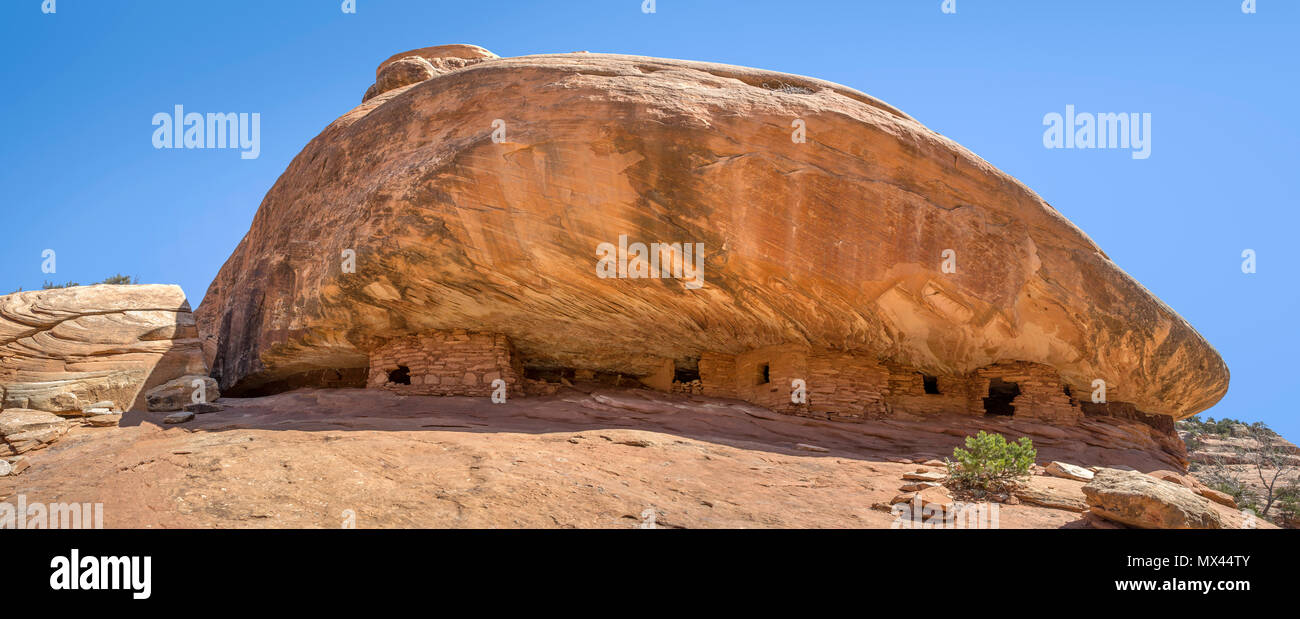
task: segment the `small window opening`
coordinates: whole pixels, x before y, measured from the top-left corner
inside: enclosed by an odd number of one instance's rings
[[[923,375],[923,381],[924,393],[929,394],[940,394],[937,382],[937,376]]]
[[[757,369],[756,384],[761,385],[770,383],[770,364],[765,363],[759,365]]]
[[[411,381],[410,372],[408,366],[398,366],[398,368],[388,373],[388,382],[391,384],[397,384],[410,385]]]

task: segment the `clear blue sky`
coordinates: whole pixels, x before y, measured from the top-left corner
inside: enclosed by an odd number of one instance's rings
[[[121,271],[151,283],[180,283],[196,307],[214,275],[246,231],[262,198],[294,155],[327,124],[359,103],[378,63],[396,52],[435,44],[474,43],[505,56],[585,50],[714,61],[799,73],[838,82],[881,97],[1023,181],[1088,233],[1118,264],[1190,321],[1223,354],[1232,372],[1231,392],[1207,415],[1265,421],[1293,440],[1300,439],[1296,402],[1300,279],[1293,254],[1300,225],[1300,1],[1258,0],[1257,14],[1242,14],[1240,0],[1151,1],[1115,0],[957,0],[957,14],[943,15],[940,0],[658,0],[655,15],[642,14],[640,0],[525,1],[357,0],[357,14],[343,15],[340,0],[58,0],[55,15],[41,14],[41,0],[2,0],[0,10],[4,94],[0,102],[5,141],[2,167],[4,244],[0,244],[0,292],[39,287],[44,279],[87,283]],[[151,117],[180,103],[197,112],[260,112],[262,157],[243,161],[235,150],[154,150]],[[1044,149],[1042,117],[1068,104],[1082,111],[1152,113],[1152,157],[1137,161],[1122,151]],[[1258,273],[1242,274],[1240,252],[1248,247],[1258,252]],[[56,249],[58,273],[41,273],[41,251]]]

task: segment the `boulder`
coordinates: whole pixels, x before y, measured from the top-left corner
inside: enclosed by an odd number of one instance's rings
[[[902,492],[917,492],[928,488],[941,486],[942,485],[936,482],[919,481],[903,485],[898,489]]]
[[[202,381],[204,385],[204,398],[208,403],[221,397],[216,381],[209,377],[196,375],[187,375],[169,381],[149,391],[146,395],[148,410],[156,412],[178,411],[193,403],[196,390],[194,381]]]
[[[48,412],[25,409],[8,409],[0,412],[0,456],[18,455],[36,449],[42,448],[58,440],[68,431],[72,423],[59,416]]]
[[[1021,502],[1032,505],[1075,512],[1084,512],[1088,507],[1083,494],[1077,487],[1067,486],[1058,482],[1054,484],[1040,477],[1031,479],[1026,483],[1018,485],[1012,490],[1012,495]]]
[[[195,416],[194,412],[183,411],[169,414],[164,417],[164,423],[169,424],[178,424],[187,422],[193,420]]]
[[[1199,495],[1224,506],[1231,508],[1236,509],[1238,506],[1234,498],[1229,494],[1216,490],[1208,488],[1203,488],[1196,491]]]
[[[81,412],[83,416],[88,417],[121,413],[122,411],[113,401],[101,401],[92,404]]]
[[[1232,496],[1217,490],[1210,488],[1190,474],[1183,474],[1166,470],[1157,470],[1147,474],[1153,477],[1184,486],[1201,496],[1220,504],[1234,509],[1238,506]]]
[[[1111,397],[1149,413],[1184,417],[1209,407],[1226,393],[1229,371],[1217,353],[1189,324],[1112,262],[1094,242],[1025,185],[897,109],[860,91],[813,78],[721,64],[607,54],[561,54],[503,58],[468,45],[401,52],[379,67],[382,88],[427,74],[413,56],[446,71],[417,83],[378,93],[328,126],[300,152],[264,199],[245,238],[218,273],[197,312],[206,357],[223,393],[240,396],[316,384],[323,372],[365,374],[378,344],[395,338],[461,330],[505,335],[524,365],[648,376],[670,361],[798,344],[947,376],[965,376],[1005,359],[1049,366],[1076,393],[1090,392],[1093,380],[1106,379]],[[625,243],[700,244],[700,278],[598,277],[597,250]],[[684,254],[670,247],[621,271],[634,274],[647,261],[680,264]],[[414,65],[401,79],[382,78],[399,64]],[[956,255],[957,273],[943,272],[947,249]],[[1063,416],[1072,409],[1058,387],[1043,391],[1057,395]],[[341,267],[344,255],[355,256],[355,271]]]
[[[1092,480],[1094,476],[1094,472],[1086,468],[1062,462],[1054,461],[1048,464],[1044,469],[1047,474],[1052,476],[1086,482]]]
[[[177,376],[207,373],[190,308],[180,287],[172,285],[94,285],[20,292],[0,297],[0,409],[32,409],[82,417],[88,409],[105,408],[115,411],[144,408],[144,392]]]
[[[1108,520],[1135,527],[1153,529],[1214,529],[1222,527],[1221,517],[1208,501],[1184,486],[1161,480],[1139,472],[1103,468],[1095,474],[1094,479],[1082,488],[1091,513]]]
[[[103,414],[87,417],[85,421],[87,425],[95,427],[114,427],[119,426],[122,416],[119,412],[115,414]]]
[[[486,60],[497,58],[495,54],[478,46],[457,44],[430,47],[398,54],[381,63],[376,71],[376,81],[366,92],[363,98],[363,102],[390,91],[427,80],[440,75]]]
[[[439,74],[429,61],[417,56],[412,56],[397,60],[390,64],[381,71],[377,78],[372,96],[398,88],[427,80]]]
[[[223,405],[207,402],[197,403],[186,404],[183,408],[184,411],[192,412],[196,414],[206,414],[218,412],[224,410]]]
[[[11,467],[10,475],[15,476],[30,468],[30,461],[26,455],[19,455],[11,457],[7,460]]]
[[[906,481],[929,482],[941,482],[948,478],[946,473],[923,471],[904,473],[901,478]]]

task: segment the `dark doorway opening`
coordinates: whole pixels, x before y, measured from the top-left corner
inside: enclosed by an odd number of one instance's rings
[[[683,383],[689,383],[700,379],[698,368],[676,368],[674,374],[674,382]]]
[[[757,369],[756,384],[761,385],[770,383],[770,365],[766,363],[759,365]]]
[[[558,368],[548,367],[544,368],[536,367],[525,367],[524,373],[526,378],[530,380],[541,381],[552,383],[559,383],[565,381],[573,381],[576,377],[576,370],[572,368]]]
[[[411,381],[410,372],[408,366],[400,366],[396,369],[388,373],[388,382],[391,384],[411,385]]]
[[[1001,415],[1010,416],[1014,414],[1013,400],[1022,393],[1017,383],[1004,381],[999,378],[993,378],[990,383],[988,395],[983,401],[986,414],[991,415]]]
[[[924,393],[929,394],[940,394],[937,382],[937,377],[928,375],[923,375],[923,381]]]

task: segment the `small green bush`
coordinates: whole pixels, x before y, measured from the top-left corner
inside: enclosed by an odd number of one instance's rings
[[[108,277],[98,283],[103,284],[122,285],[139,284],[138,278],[119,274]],[[46,280],[43,284],[42,288],[47,290],[52,289],[59,289],[80,286],[78,282],[69,282],[60,284]]]
[[[122,274],[118,274],[106,278],[100,283],[105,284],[121,285],[138,284],[138,278],[134,278],[130,276],[120,275]]]
[[[975,437],[965,437],[965,449],[955,448],[953,454],[955,461],[945,460],[950,481],[963,489],[996,492],[1008,489],[1027,476],[1037,454],[1029,438],[1023,436],[1016,442],[1009,444],[1001,434],[990,434],[981,430]]]

